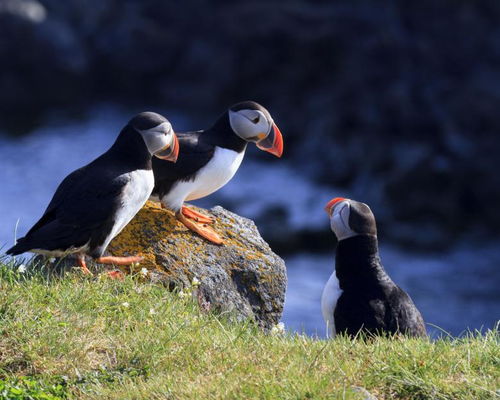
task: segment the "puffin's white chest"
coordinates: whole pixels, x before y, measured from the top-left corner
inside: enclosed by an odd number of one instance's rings
[[[121,206],[117,211],[115,218],[115,223],[108,237],[103,245],[105,249],[111,240],[120,233],[123,228],[127,225],[141,208],[142,208],[149,197],[154,187],[154,176],[152,170],[137,170],[127,174],[129,181],[123,189],[121,200]]]
[[[244,155],[244,151],[239,153],[232,150],[216,147],[213,157],[207,164],[198,171],[194,179],[190,181],[181,181],[176,183],[167,195],[160,200],[170,208],[175,210],[179,209],[184,201],[198,199],[206,196],[216,191],[226,184],[234,175],[238,169],[242,161]]]
[[[321,308],[324,320],[325,320],[327,331],[327,337],[332,337],[336,335],[334,316],[334,312],[338,299],[341,295],[342,291],[339,286],[339,282],[334,271],[327,282],[323,290],[321,300]]]

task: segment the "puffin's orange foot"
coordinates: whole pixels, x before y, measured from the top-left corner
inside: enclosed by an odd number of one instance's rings
[[[110,279],[118,280],[122,280],[124,279],[124,275],[122,271],[118,270],[114,270],[112,271],[108,271],[107,274]]]
[[[86,264],[85,257],[84,255],[78,255],[77,259],[78,263],[81,268],[83,273],[87,275],[93,275],[91,271],[87,268]]]
[[[212,218],[205,215],[187,207],[187,206],[183,205],[181,211],[184,216],[188,218],[192,219],[197,222],[205,224],[212,224],[215,222]]]
[[[142,261],[145,257],[138,256],[120,257],[109,256],[105,257],[100,257],[95,260],[97,263],[106,264],[110,264],[123,266],[130,265],[134,263],[138,263]]]
[[[211,228],[207,226],[200,224],[189,219],[184,216],[180,210],[176,214],[176,218],[182,223],[189,229],[197,233],[201,236],[213,243],[219,245],[223,244],[223,241],[217,233]]]

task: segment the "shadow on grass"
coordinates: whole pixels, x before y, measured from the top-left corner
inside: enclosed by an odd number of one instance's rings
[[[111,265],[107,265],[95,263],[91,258],[86,258],[87,265],[93,276],[86,275],[78,265],[76,257],[72,255],[58,258],[35,255],[31,257],[12,257],[5,254],[0,255],[0,279],[12,283],[26,281],[36,279],[49,283],[55,279],[58,280],[65,277],[69,274],[73,275],[78,274],[83,278],[92,279],[98,278],[101,274],[119,270],[126,274],[134,275],[139,272],[137,266],[130,266],[117,268]]]

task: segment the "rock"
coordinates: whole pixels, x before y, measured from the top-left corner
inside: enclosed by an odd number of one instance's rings
[[[211,208],[210,213],[215,219],[214,229],[225,239],[225,245],[219,246],[211,243],[188,230],[176,220],[172,212],[161,208],[154,203],[149,202],[111,243],[108,249],[111,254],[118,256],[141,254],[145,259],[140,266],[149,270],[152,278],[163,283],[171,289],[190,287],[194,278],[199,279],[198,300],[203,307],[222,312],[228,312],[239,320],[252,318],[260,325],[267,329],[275,325],[280,319],[283,310],[287,280],[285,262],[274,253],[262,238],[253,222],[219,207]]]

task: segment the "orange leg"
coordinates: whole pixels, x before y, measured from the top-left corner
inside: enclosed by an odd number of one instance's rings
[[[187,207],[187,206],[183,205],[181,211],[184,216],[198,222],[205,224],[213,224],[214,220],[211,218],[205,215]]]
[[[106,256],[108,257],[100,257],[95,260],[97,263],[106,264],[110,264],[123,266],[130,265],[134,263],[137,263],[143,260],[144,258],[140,256],[118,257],[110,256]]]
[[[110,278],[116,280],[122,280],[124,279],[124,275],[122,271],[118,270],[113,270],[115,271],[108,271],[107,274],[109,277]]]
[[[91,271],[90,271],[87,267],[85,259],[85,255],[81,254],[78,254],[77,259],[79,265],[82,269],[83,273],[88,275],[92,275]]]
[[[182,223],[189,229],[197,233],[201,236],[213,243],[219,245],[223,244],[223,241],[217,233],[212,229],[208,227],[193,221],[187,218],[183,215],[182,211],[177,211],[175,215],[177,219]]]

